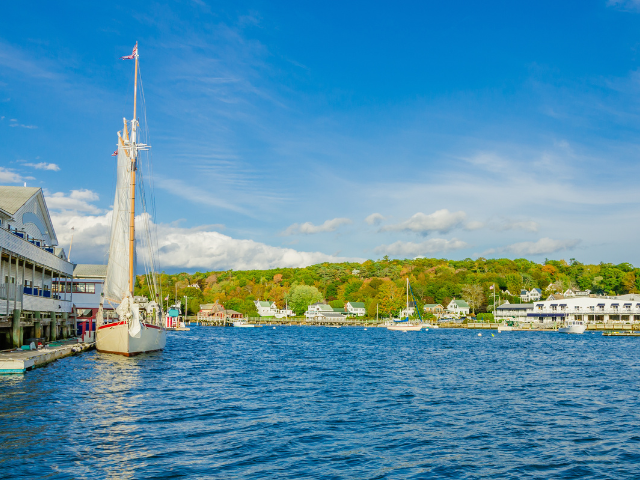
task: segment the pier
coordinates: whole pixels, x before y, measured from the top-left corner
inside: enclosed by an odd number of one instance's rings
[[[93,349],[96,343],[78,343],[75,339],[64,342],[54,342],[40,349],[32,350],[16,350],[0,352],[0,374],[20,374],[32,369],[43,366],[58,359]]]

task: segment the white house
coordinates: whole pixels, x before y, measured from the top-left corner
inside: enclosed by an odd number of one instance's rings
[[[254,303],[258,312],[258,315],[262,317],[275,317],[278,312],[277,305],[273,302],[256,300]]]
[[[446,309],[449,314],[460,317],[469,315],[470,308],[466,301],[462,300],[457,300],[454,298],[449,304]]]
[[[305,312],[305,317],[309,320],[324,322],[333,322],[331,323],[342,322],[346,317],[339,312],[334,311],[334,309],[329,305],[318,302],[309,306],[307,312]]]
[[[512,304],[506,303],[497,307],[495,311],[495,320],[498,322],[509,320],[522,321],[530,321],[528,318],[528,314],[533,312],[533,304]]]
[[[357,316],[364,316],[366,313],[365,304],[362,302],[347,302],[345,306],[345,310],[350,313],[349,314]]]
[[[529,291],[525,289],[521,290],[520,294],[520,298],[522,302],[529,302],[536,301],[540,300],[540,299],[542,295],[542,290],[538,288],[534,288]]]
[[[68,261],[63,250],[59,246],[41,188],[0,186],[0,324],[0,348],[21,346],[22,341],[31,338],[45,338],[52,340],[74,336],[76,331],[75,320],[72,315],[73,264]]]
[[[413,301],[412,300],[409,304],[408,309],[406,306],[400,313],[400,318],[406,318],[415,315],[416,309],[415,310],[415,305]]]

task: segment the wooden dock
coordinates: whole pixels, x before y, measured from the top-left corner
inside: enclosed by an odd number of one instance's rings
[[[38,350],[16,350],[0,352],[0,374],[22,374],[31,369],[43,366],[58,359],[72,355],[95,348],[95,343],[78,343],[74,341],[56,342]]]

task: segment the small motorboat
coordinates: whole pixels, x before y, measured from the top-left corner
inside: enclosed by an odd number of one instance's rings
[[[232,322],[232,326],[234,327],[243,328],[254,328],[255,326],[256,325],[250,324],[245,320],[240,320]]]
[[[565,326],[558,328],[558,333],[580,334],[584,333],[586,329],[586,325],[583,321],[579,321],[570,321],[565,324]]]

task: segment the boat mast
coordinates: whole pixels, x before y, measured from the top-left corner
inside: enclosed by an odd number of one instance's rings
[[[135,51],[135,69],[134,92],[134,97],[133,118],[131,124],[132,129],[131,140],[131,177],[130,188],[131,194],[130,198],[129,241],[129,290],[133,297],[134,291],[134,267],[135,245],[135,197],[137,152],[136,143],[137,122],[136,118],[137,94],[138,63],[139,59],[137,46],[139,42],[136,42]]]

